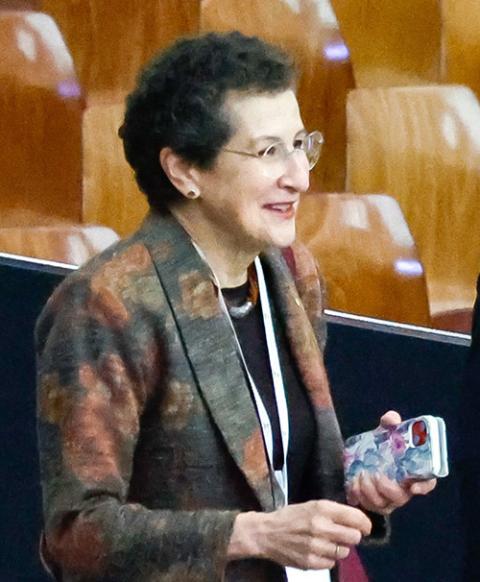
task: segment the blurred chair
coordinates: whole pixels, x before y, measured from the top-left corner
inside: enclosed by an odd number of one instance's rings
[[[81,84],[85,91],[88,102],[120,102],[133,87],[135,79],[140,68],[159,50],[169,44],[179,36],[197,33],[199,18],[199,0],[144,0],[137,2],[126,0],[39,0],[44,11],[52,15],[58,24],[72,53]]]
[[[426,272],[431,315],[441,324],[447,312],[471,309],[475,298],[475,284],[480,262],[480,106],[475,96],[469,88],[458,86],[429,86],[421,87],[355,90],[349,96],[347,112],[348,125],[347,188],[354,193],[385,192],[395,197],[401,206],[418,247]]]
[[[0,10],[0,48],[2,56],[0,60],[0,117],[3,123],[0,138],[0,226],[9,226],[66,221],[81,221],[82,164],[81,159],[81,121],[83,102],[70,54],[54,21],[45,14],[29,11]]]
[[[355,80],[358,87],[384,87],[402,85],[418,85],[440,81],[442,54],[442,16],[441,1],[435,0],[331,0],[340,24],[340,28],[350,50],[354,71]]]
[[[237,29],[244,33],[256,35],[278,44],[295,56],[301,73],[298,85],[298,96],[306,128],[321,130],[326,138],[321,159],[312,173],[312,186],[323,191],[343,191],[345,186],[345,110],[347,93],[354,85],[349,52],[339,31],[338,23],[329,0],[316,0],[287,2],[279,0],[202,0],[201,5],[201,31],[224,31]]]
[[[327,306],[332,309],[399,322],[429,326],[430,320],[425,276],[414,241],[397,202],[389,196],[374,194],[359,196],[352,194],[322,194],[313,193],[302,196],[297,223],[298,238],[306,244],[316,258],[327,287]]]
[[[445,61],[445,68],[444,81],[450,83],[457,83],[469,86],[480,98],[480,6],[477,0],[442,0],[443,29]]]
[[[83,264],[90,258],[106,248],[119,239],[118,235],[112,230],[106,227],[73,225],[69,226],[58,225],[54,226],[24,227],[0,228],[0,252],[77,265]]]
[[[83,215],[84,222],[102,224],[111,228],[123,236],[131,233],[139,226],[148,210],[147,198],[140,192],[134,178],[133,172],[124,157],[122,140],[118,137],[118,129],[123,120],[124,106],[123,104],[93,104],[88,107],[85,113],[83,122],[84,182]]]

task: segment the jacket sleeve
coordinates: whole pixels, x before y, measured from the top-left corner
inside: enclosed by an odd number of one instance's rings
[[[49,301],[37,324],[36,335],[38,370],[38,428],[45,524],[45,559],[61,570],[67,580],[140,581],[163,579],[202,582],[221,580],[226,563],[226,551],[237,511],[197,511],[151,510],[141,505],[127,502],[133,460],[141,416],[153,387],[159,385],[163,374],[161,346],[146,313],[139,312],[133,317],[120,298],[106,288],[92,288],[91,281],[76,273],[59,288]]]

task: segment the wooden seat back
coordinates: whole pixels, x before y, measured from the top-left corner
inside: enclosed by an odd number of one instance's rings
[[[395,197],[401,206],[418,247],[426,272],[431,312],[432,316],[442,312],[472,307],[475,296],[475,282],[480,267],[480,106],[472,91],[462,86],[430,86],[420,87],[377,89],[357,89],[350,94],[348,104],[348,189],[356,193],[385,192]]]
[[[319,129],[324,133],[325,143],[321,159],[312,173],[312,186],[323,191],[343,191],[345,186],[345,109],[347,92],[354,86],[352,69],[348,50],[340,33],[336,18],[329,0],[316,0],[308,2],[285,2],[281,0],[203,0],[201,4],[201,31],[225,31],[237,29],[246,34],[256,35],[281,46],[295,56],[301,73],[297,92],[305,125],[308,129]]]
[[[64,220],[80,221],[82,172],[81,157],[81,121],[83,101],[70,54],[54,21],[45,14],[29,11],[0,10],[0,112],[2,123],[0,155],[0,225],[36,224]]]
[[[441,2],[435,0],[331,0],[340,24],[342,33],[350,49],[356,83],[358,87],[380,87],[410,85],[439,82],[441,77],[442,47],[442,15]]]
[[[413,239],[397,202],[389,196],[375,194],[360,196],[353,194],[307,194],[302,198],[297,221],[298,238],[307,245],[317,260],[327,288],[327,306],[332,309],[394,321],[426,326],[430,325],[426,283],[422,265]]]
[[[199,0],[143,0],[139,3],[127,0],[40,0],[43,10],[54,17],[63,33],[73,56],[81,84],[84,88],[89,102],[120,102],[132,89],[139,70],[155,53],[182,35],[194,34],[198,31],[199,11]]]
[[[125,159],[122,142],[118,135],[118,129],[123,122],[124,104],[90,104],[85,112],[83,123],[84,186],[83,209],[83,220],[87,223],[102,224],[111,228],[123,236],[130,234],[139,226],[148,210],[148,204],[146,198],[139,190],[134,177],[133,171]]]
[[[55,226],[23,227],[0,228],[0,253],[6,253],[70,264],[81,265],[96,254],[106,248],[119,239],[118,235],[112,230],[107,227],[75,225],[67,226],[57,225]]]
[[[445,60],[444,71],[444,81],[448,83],[456,83],[469,86],[480,99],[480,8],[478,2],[471,0],[442,0],[443,32]]]

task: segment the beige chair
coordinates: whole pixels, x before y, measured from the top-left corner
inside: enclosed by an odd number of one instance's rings
[[[312,173],[312,185],[323,191],[343,191],[345,184],[345,108],[347,92],[353,87],[353,77],[350,58],[329,0],[317,0],[288,2],[277,0],[203,0],[201,4],[201,31],[223,31],[238,29],[247,34],[254,34],[281,45],[296,57],[301,73],[298,86],[298,96],[306,128],[322,130],[325,137],[325,144],[321,159]]]
[[[424,271],[413,239],[397,202],[389,196],[375,194],[360,196],[352,194],[308,194],[302,198],[297,222],[298,238],[308,246],[316,258],[327,286],[327,306],[332,309],[389,320],[425,326],[430,326],[430,319]]]
[[[199,11],[199,0],[143,0],[139,2],[128,0],[39,0],[43,10],[53,16],[61,29],[71,50],[81,83],[85,90],[88,102],[116,103],[121,101],[132,88],[139,69],[159,50],[169,44],[179,36],[189,34],[194,34],[198,31]]]
[[[84,140],[83,144],[84,166],[83,220],[87,223],[102,224],[111,228],[123,236],[131,233],[139,226],[148,210],[146,198],[139,190],[134,179],[133,172],[124,157],[122,142],[117,133],[123,119],[124,104],[92,104],[86,110],[83,122]]]
[[[331,0],[337,15],[342,33],[350,50],[357,87],[381,87],[425,84],[440,81],[442,72],[442,13],[441,2],[436,0]]]
[[[81,146],[81,122],[83,101],[70,54],[54,21],[48,15],[31,11],[0,10],[0,49],[2,56],[0,60],[0,116],[1,120],[0,145],[0,226],[8,226],[69,221],[79,222],[81,218],[82,157]]]
[[[0,252],[77,265],[81,265],[94,255],[103,250],[119,239],[118,235],[107,227],[73,225],[69,226],[56,225],[56,226],[22,227],[0,228]]]
[[[426,271],[430,308],[434,320],[447,312],[472,308],[475,296],[475,285],[480,263],[480,106],[472,91],[462,86],[432,86],[422,87],[354,90],[349,96],[347,113],[348,123],[348,163],[347,188],[354,193],[385,192],[395,197],[401,206],[416,242]]]

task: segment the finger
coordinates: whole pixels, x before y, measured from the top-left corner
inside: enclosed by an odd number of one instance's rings
[[[331,522],[321,531],[316,534],[328,540],[332,543],[341,545],[350,546],[358,545],[361,541],[362,537],[362,532],[358,529],[353,528]]]
[[[372,525],[370,521],[363,511],[347,505],[333,502],[326,502],[322,500],[317,502],[319,507],[319,511],[320,515],[328,515],[332,522],[358,530],[364,535],[369,535],[371,531]]]
[[[436,478],[424,481],[416,481],[410,485],[409,489],[412,495],[425,495],[429,493],[436,487],[437,482]]]
[[[386,428],[394,426],[400,424],[402,420],[400,414],[395,411],[391,410],[382,415],[380,422],[380,426]]]
[[[318,543],[312,545],[310,554],[308,558],[309,568],[318,569],[318,560],[328,560],[334,563],[339,560],[346,558],[350,552],[350,548],[340,544],[318,540]]]
[[[352,506],[358,506],[359,504],[358,496],[355,490],[355,487],[353,483],[347,488],[346,495],[348,504]],[[357,480],[355,480],[355,485],[357,482]]]
[[[341,560],[346,558],[349,554],[351,549],[347,547],[337,543],[338,544],[333,544],[330,546],[330,550],[328,556],[335,561]]]
[[[382,494],[377,487],[375,479],[370,475],[368,473],[362,472],[359,479],[359,500],[361,505],[365,507],[365,503],[367,503],[370,509],[371,506],[375,507],[382,508],[389,504],[390,500],[382,495]]]
[[[388,500],[388,504],[400,507],[407,503],[412,497],[411,487],[406,488],[382,474],[378,474],[374,476],[374,482],[380,495],[385,499]]]
[[[367,475],[362,475],[360,486],[359,501],[362,508],[385,515],[390,514],[395,508],[395,504],[391,502],[388,498],[379,493],[375,486],[371,477]]]
[[[358,496],[359,492],[359,480],[357,474],[353,479],[346,484],[346,491],[347,501],[349,505],[354,506],[360,505],[359,504]]]

